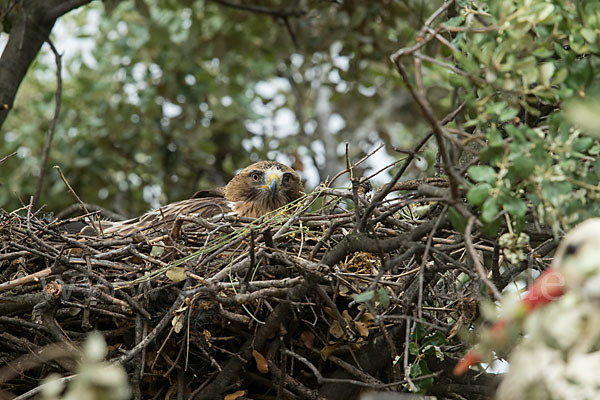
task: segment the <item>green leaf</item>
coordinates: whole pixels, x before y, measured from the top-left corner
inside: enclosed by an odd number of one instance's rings
[[[416,356],[419,355],[419,350],[418,345],[414,342],[410,342],[409,345],[409,354],[412,355]]]
[[[420,341],[425,335],[425,331],[424,326],[422,323],[416,323],[416,324],[411,334],[411,338],[416,341]]]
[[[526,214],[527,210],[527,206],[525,202],[518,198],[507,196],[502,197],[502,206],[507,212],[513,216],[518,217],[522,217]]]
[[[415,363],[413,363],[410,367],[410,376],[413,377],[417,377],[421,375],[422,373],[421,367],[419,362]]]
[[[592,43],[596,42],[597,35],[595,30],[590,28],[582,28],[580,32],[581,34],[587,42]]]
[[[390,299],[385,289],[384,288],[380,288],[378,292],[379,301],[381,305],[385,308],[387,308],[388,307],[390,303]]]
[[[468,171],[469,175],[474,181],[479,182],[486,182],[491,184],[495,183],[496,177],[496,171],[492,167],[483,165],[473,166],[469,167]]]
[[[437,330],[431,334],[426,337],[423,342],[423,346],[429,345],[434,346],[439,346],[445,343],[446,341],[446,336],[441,332]]]
[[[501,112],[498,117],[499,121],[503,122],[511,120],[518,115],[519,110],[515,108],[509,107],[505,107]]]
[[[565,115],[570,122],[584,130],[587,133],[597,138],[600,138],[600,115],[597,110],[600,109],[600,100],[595,98],[589,99],[578,99],[570,101],[565,105]]]
[[[480,206],[489,196],[490,191],[493,187],[487,183],[479,183],[471,188],[467,194],[467,198],[468,202],[476,206]]]
[[[592,145],[594,143],[594,139],[590,137],[582,137],[575,140],[572,145],[572,149],[577,152],[583,152],[589,149]]]
[[[163,241],[159,241],[159,242],[152,246],[151,253],[150,251],[150,256],[156,258],[161,257],[165,250],[165,245]]]
[[[483,204],[482,209],[481,217],[484,222],[489,222],[493,221],[496,216],[499,212],[497,201],[496,197],[488,197]]]
[[[599,178],[600,176],[600,157],[596,157],[595,161],[594,162],[594,169],[595,173]]]
[[[467,221],[465,217],[457,211],[454,207],[450,207],[449,212],[449,217],[454,229],[459,232],[464,233],[466,226]]]
[[[518,156],[513,160],[513,164],[510,169],[510,172],[518,178],[525,179],[529,177],[533,171],[535,166],[535,161],[529,157],[522,156]]]
[[[503,225],[503,219],[501,218],[497,218],[492,221],[483,225],[481,231],[486,235],[491,238],[495,238],[496,237],[498,232]]]
[[[366,302],[372,300],[374,296],[374,292],[373,290],[369,290],[369,291],[364,292],[353,296],[355,302],[359,303]]]

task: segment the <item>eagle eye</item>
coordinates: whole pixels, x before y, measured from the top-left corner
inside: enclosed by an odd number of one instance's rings
[[[291,181],[291,174],[287,173],[283,175],[283,182],[287,184],[288,183]]]
[[[259,181],[261,176],[259,172],[252,172],[250,176],[251,176],[252,181],[257,182]]]

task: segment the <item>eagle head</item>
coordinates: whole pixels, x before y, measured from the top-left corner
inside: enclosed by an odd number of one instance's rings
[[[240,216],[256,218],[296,200],[304,195],[304,190],[299,176],[293,169],[278,162],[270,161],[261,161],[248,166],[235,176],[228,184],[225,189],[225,199],[232,203],[232,207]]]

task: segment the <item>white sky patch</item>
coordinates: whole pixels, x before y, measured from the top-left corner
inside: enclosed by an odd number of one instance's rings
[[[332,83],[339,83],[341,80],[340,74],[338,69],[332,69],[328,74],[328,80]]]
[[[181,106],[171,103],[172,102],[165,101],[162,106],[162,111],[164,116],[168,118],[174,118],[180,115],[183,111]]]
[[[316,130],[317,126],[317,122],[314,120],[308,120],[304,125],[304,130],[308,135],[313,134]]]
[[[96,43],[94,37],[98,32],[101,19],[100,9],[92,7],[81,7],[69,13],[67,16],[58,19],[52,31],[52,40],[59,53],[63,55],[63,64],[67,64],[74,57],[78,54],[81,54],[82,61],[88,68],[93,69],[97,67],[98,63],[92,53]],[[41,54],[41,62],[50,65],[54,65],[54,56],[49,49],[47,44],[44,44]],[[80,14],[85,12],[85,24],[82,26],[78,26],[75,20],[71,16]],[[78,69],[76,65],[73,72],[77,73]]]
[[[141,62],[138,62],[132,67],[131,72],[132,76],[135,81],[140,81],[144,80],[145,76],[146,76],[147,68],[145,64]]]
[[[142,183],[142,181],[141,177],[137,174],[133,172],[132,172],[128,174],[128,179],[131,184],[135,187],[139,187]]]
[[[162,194],[162,190],[160,186],[156,184],[154,185],[148,185],[143,188],[143,198],[145,202],[149,204],[152,208],[156,208],[160,207],[160,198]]]
[[[324,165],[326,161],[325,154],[325,149],[324,145],[321,140],[317,140],[312,142],[311,141],[310,147],[313,152],[314,152],[315,156],[314,156],[317,162],[320,166]]]
[[[297,134],[299,131],[299,127],[294,112],[287,108],[280,108],[275,114],[273,120],[274,132],[274,136],[280,138],[288,136]]]
[[[125,93],[127,97],[127,101],[131,104],[135,105],[139,105],[140,103],[140,99],[138,93],[138,89],[135,84],[129,83],[127,83],[123,85],[123,90]]]
[[[328,120],[328,131],[334,134],[338,133],[340,131],[345,128],[346,124],[345,120],[343,118],[340,114],[335,113],[331,115],[330,116]]]
[[[368,176],[378,171],[388,165],[397,160],[388,154],[385,149],[381,149],[366,161],[366,165],[369,167],[365,171],[365,175]],[[386,183],[390,181],[392,175],[387,170],[372,178],[371,183],[376,186],[379,186]],[[368,149],[366,149],[367,153],[373,151],[380,143],[375,143]]]
[[[334,66],[346,72],[349,68],[349,57],[345,56],[340,56],[339,54],[343,48],[343,44],[339,41],[335,41],[330,47],[330,55]]]
[[[223,96],[221,99],[221,103],[224,107],[228,107],[232,105],[233,101],[231,97],[232,96]]]
[[[358,89],[359,93],[366,97],[371,97],[375,95],[376,93],[376,89],[374,86],[368,87],[365,86],[361,84],[358,87]]]
[[[348,85],[346,81],[342,81],[336,85],[336,88],[335,88],[338,93],[343,93],[347,92],[348,88]]]
[[[260,96],[264,98],[271,99],[280,91],[286,92],[291,90],[290,84],[286,79],[282,78],[274,78],[268,81],[262,81],[257,83],[254,88],[255,92]]]
[[[187,74],[184,79],[185,83],[189,86],[193,86],[196,82],[197,81],[195,76],[191,74]]]
[[[304,62],[304,57],[300,54],[296,53],[292,53],[294,54],[291,54],[290,59],[292,65],[298,68],[301,67]]]

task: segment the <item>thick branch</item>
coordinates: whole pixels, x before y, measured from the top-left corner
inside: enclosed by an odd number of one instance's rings
[[[32,63],[35,59],[43,43],[48,40],[51,31],[58,17],[73,9],[90,2],[92,0],[84,0],[57,2],[51,2],[44,0],[24,0],[19,7],[14,7],[12,17],[13,23],[8,41],[0,59],[0,127],[2,126],[9,112],[12,108],[19,87]],[[52,3],[59,3],[54,8]]]

